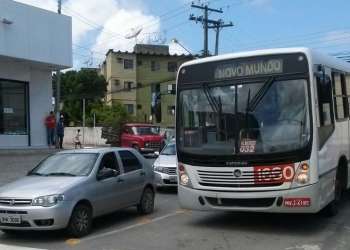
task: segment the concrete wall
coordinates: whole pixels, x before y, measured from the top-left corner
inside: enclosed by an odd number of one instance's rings
[[[70,17],[58,14],[38,8],[16,2],[12,0],[0,0],[0,19],[5,18],[13,23],[11,24],[5,24],[0,21],[0,55],[24,60],[52,65],[53,67],[68,68],[72,66],[72,23]]]
[[[0,62],[0,79],[13,80],[27,82],[29,83],[29,92],[30,122],[30,135],[32,147],[46,147],[46,129],[44,124],[44,120],[46,116],[52,108],[51,103],[52,90],[51,83],[51,71],[36,67],[30,64],[9,59],[2,59]],[[28,146],[28,136],[22,135],[0,135],[0,148],[24,147]]]
[[[84,131],[85,132],[85,136],[84,137],[85,141],[84,145],[89,145],[94,146],[94,145],[98,146],[102,146],[106,145],[105,142],[106,140],[101,138],[102,129],[101,127],[91,128],[86,127]],[[83,128],[81,127],[66,127],[65,129],[64,144],[67,145],[73,145],[73,139],[76,135],[77,134],[77,130],[80,129],[80,134],[82,135],[80,138],[81,143],[83,143]]]

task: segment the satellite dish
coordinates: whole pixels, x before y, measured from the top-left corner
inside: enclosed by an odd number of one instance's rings
[[[127,39],[137,38],[137,37],[141,32],[143,28],[141,27],[137,28],[132,28],[130,33],[125,36],[126,40]]]

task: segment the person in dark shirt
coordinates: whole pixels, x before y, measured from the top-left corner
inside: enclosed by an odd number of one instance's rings
[[[56,130],[58,141],[58,145],[59,149],[63,149],[63,145],[64,131],[64,118],[62,114],[61,116],[58,123],[57,124],[57,130]]]

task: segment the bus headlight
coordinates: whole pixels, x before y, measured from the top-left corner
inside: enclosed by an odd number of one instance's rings
[[[181,185],[189,187],[192,187],[192,185],[189,177],[183,164],[179,163],[178,166],[178,170],[180,182]]]
[[[298,168],[296,173],[295,180],[296,183],[302,185],[308,184],[310,181],[310,174],[309,165],[306,163],[302,163]]]

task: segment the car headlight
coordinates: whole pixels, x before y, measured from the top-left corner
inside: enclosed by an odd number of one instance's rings
[[[189,177],[183,164],[179,163],[178,166],[178,170],[180,182],[181,185],[189,187],[192,187],[192,184]]]
[[[310,181],[310,169],[308,164],[307,163],[304,163],[300,164],[296,172],[296,174],[294,180],[297,184],[302,185],[308,184]]]
[[[145,144],[145,147],[149,147],[150,143],[149,142],[145,142],[144,146]]]
[[[57,203],[64,200],[64,195],[60,194],[58,195],[51,195],[38,197],[33,199],[32,204],[32,206],[36,206],[49,207],[55,206]]]
[[[154,171],[163,173],[164,172],[164,168],[158,165],[154,165]]]

